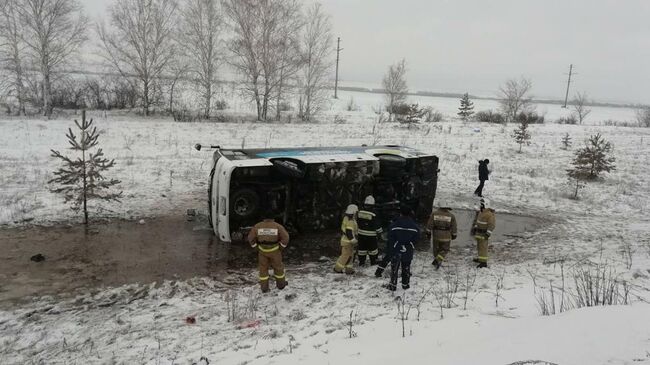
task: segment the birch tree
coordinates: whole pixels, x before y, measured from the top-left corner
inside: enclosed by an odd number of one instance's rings
[[[0,1],[0,69],[5,69],[8,73],[7,78],[8,94],[13,94],[18,104],[18,115],[25,115],[25,96],[24,75],[25,45],[21,38],[24,30],[20,21],[17,4],[12,0]]]
[[[333,63],[332,59],[333,45],[332,27],[330,17],[323,12],[320,4],[315,4],[310,7],[306,13],[306,24],[302,34],[301,45],[303,52],[303,63],[300,80],[301,91],[300,100],[300,115],[303,120],[308,121],[316,114],[320,111],[327,96],[328,79]]]
[[[498,93],[500,106],[506,120],[506,123],[515,121],[519,113],[530,110],[532,106],[532,97],[529,95],[532,88],[532,80],[522,77],[519,79],[513,79],[507,80],[505,84],[501,86]]]
[[[224,23],[222,9],[218,0],[188,0],[181,12],[180,46],[186,51],[188,70],[190,76],[200,91],[202,103],[202,114],[205,118],[209,118],[214,94],[214,86],[217,81],[217,73],[220,65],[225,58],[222,48],[222,35]]]
[[[109,7],[109,27],[102,23],[97,25],[97,33],[103,50],[102,55],[110,66],[130,82],[136,82],[141,94],[141,104],[144,115],[148,116],[154,99],[153,95],[156,90],[156,84],[167,70],[176,52],[173,36],[175,29],[175,14],[177,7],[175,0],[116,0],[114,4]]]
[[[586,91],[581,93],[577,93],[574,98],[572,104],[572,108],[574,113],[577,117],[579,124],[583,124],[583,122],[586,118],[591,112],[591,109],[588,108],[586,104],[588,103],[588,97]]]
[[[404,58],[399,62],[390,66],[382,81],[382,87],[383,85],[386,101],[386,108],[389,114],[389,119],[392,120],[395,106],[405,103],[408,90],[406,79],[406,64]]]
[[[295,44],[287,40],[296,38],[299,30],[300,10],[300,3],[295,0],[224,0],[224,9],[230,24],[233,35],[228,47],[232,55],[230,62],[231,66],[243,77],[241,91],[256,104],[257,116],[258,120],[267,120],[269,109],[274,98],[280,97],[278,90],[287,78],[281,72],[286,70],[286,63],[288,48]]]
[[[42,80],[43,111],[45,116],[50,117],[53,109],[52,100],[52,85],[53,77],[69,60],[73,54],[77,52],[87,38],[86,30],[87,24],[87,19],[84,15],[80,3],[76,0],[15,0],[23,28],[22,39],[30,50],[37,66]]]

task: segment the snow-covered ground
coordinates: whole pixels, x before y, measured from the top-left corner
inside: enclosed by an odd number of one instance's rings
[[[252,147],[354,145],[377,142],[402,144],[436,153],[441,158],[438,196],[444,196],[458,208],[474,206],[477,160],[488,157],[493,171],[485,191],[499,212],[505,211],[543,217],[551,222],[542,229],[493,244],[490,269],[476,272],[469,261],[475,252],[467,238],[453,245],[448,265],[439,272],[432,271],[430,253],[419,253],[414,262],[413,286],[404,297],[408,318],[404,323],[404,338],[396,300],[381,287],[385,280],[375,279],[370,268],[346,278],[331,273],[331,262],[288,267],[289,287],[284,291],[261,296],[256,286],[225,285],[255,272],[232,272],[223,280],[201,278],[185,281],[98,289],[74,298],[39,298],[30,304],[0,312],[0,363],[112,363],[189,364],[205,357],[212,364],[268,364],[393,363],[400,360],[416,364],[508,364],[531,359],[560,364],[650,364],[650,219],[647,211],[650,206],[650,129],[599,126],[601,120],[631,121],[634,111],[618,108],[595,108],[586,126],[531,125],[532,143],[519,154],[510,134],[515,127],[461,122],[455,120],[408,129],[394,124],[382,124],[372,134],[377,118],[372,109],[381,102],[381,95],[344,92],[319,123],[175,123],[163,120],[104,116],[90,112],[102,133],[100,142],[107,156],[116,158],[115,177],[121,180],[125,196],[122,205],[108,205],[102,215],[131,218],[160,214],[181,214],[187,207],[203,208],[211,155],[191,149],[195,142]],[[0,223],[12,225],[27,221],[43,223],[72,219],[72,212],[46,189],[54,166],[48,149],[66,149],[65,132],[73,123],[69,120],[42,121],[13,119],[0,122]],[[581,191],[581,200],[571,200],[565,172],[576,148],[587,136],[599,132],[614,145],[617,170]],[[548,304],[552,292],[556,306],[576,300],[575,277],[582,270],[610,269],[622,294],[629,288],[628,305],[575,309],[551,316],[540,315],[540,297]],[[453,116],[458,100],[442,98],[411,99]],[[537,106],[551,120],[568,112],[555,105]],[[441,314],[439,302],[457,281],[459,290]],[[562,135],[569,133],[575,143],[568,152],[560,148]],[[361,110],[347,112],[345,106],[352,95]],[[477,111],[497,107],[492,101],[477,101]],[[197,316],[195,325],[184,322],[187,316]],[[246,108],[231,103],[238,114]]]

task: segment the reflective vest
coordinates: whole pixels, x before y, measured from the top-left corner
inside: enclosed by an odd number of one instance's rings
[[[427,223],[427,230],[431,232],[434,239],[441,242],[449,242],[457,235],[457,224],[455,216],[447,209],[438,209],[432,213]]]
[[[476,218],[474,226],[474,234],[475,238],[480,239],[487,239],[492,233],[495,228],[495,215],[493,209],[483,209],[483,211],[479,212]]]
[[[382,233],[382,229],[380,225],[379,219],[375,213],[369,210],[364,209],[359,211],[357,215],[358,227],[358,234],[361,236],[368,236],[375,237]]]
[[[357,242],[358,228],[357,222],[353,219],[350,219],[347,215],[343,219],[341,226],[342,237],[341,238],[341,245],[343,246],[353,244]],[[349,238],[348,236],[349,235],[353,238]]]

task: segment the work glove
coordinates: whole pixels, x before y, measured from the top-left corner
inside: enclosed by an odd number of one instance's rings
[[[489,238],[491,235],[492,234],[488,231],[486,231],[485,236],[487,238]]]

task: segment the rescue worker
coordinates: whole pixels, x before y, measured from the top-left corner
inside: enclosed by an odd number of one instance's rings
[[[248,240],[251,247],[258,249],[258,256],[259,278],[261,291],[265,293],[269,291],[269,266],[273,268],[277,288],[281,290],[287,285],[281,250],[287,247],[290,238],[288,233],[284,227],[272,219],[265,219],[257,224],[249,231]]]
[[[351,203],[346,209],[344,217],[341,226],[341,230],[342,234],[340,242],[341,246],[341,254],[336,263],[334,269],[335,272],[340,273],[353,274],[354,272],[353,264],[354,248],[358,241],[358,228],[355,216],[358,211],[358,207]]]
[[[411,265],[414,253],[414,246],[418,239],[420,234],[420,230],[417,224],[412,217],[412,211],[410,207],[403,205],[400,210],[400,216],[390,225],[388,233],[388,243],[391,247],[392,251],[391,266],[391,275],[390,282],[388,286],[388,290],[395,291],[397,286],[397,278],[401,267],[401,280],[402,288],[405,290],[410,288]]]
[[[489,180],[489,174],[491,173],[488,168],[489,160],[490,159],[479,160],[479,165],[478,169],[479,175],[479,180],[480,182],[474,193],[474,195],[476,195],[480,197],[482,197],[482,192],[484,187],[485,181]]]
[[[381,225],[374,208],[375,200],[373,196],[369,195],[365,199],[362,209],[357,213],[358,233],[358,249],[357,253],[359,260],[359,266],[365,266],[366,256],[369,256],[371,266],[376,265],[377,263],[378,249],[378,238],[382,231]]]
[[[451,211],[451,207],[445,202],[438,201],[438,209],[433,212],[432,213],[426,225],[427,233],[431,237],[434,259],[432,263],[437,271],[441,265],[445,260],[448,253],[449,253],[451,241],[457,239],[457,223],[455,215]]]
[[[478,257],[473,261],[478,262],[477,268],[485,268],[489,266],[487,265],[488,259],[488,240],[495,228],[495,211],[490,206],[489,200],[485,198],[481,198],[479,211],[475,219],[472,229],[475,240],[476,238],[477,245]]]

